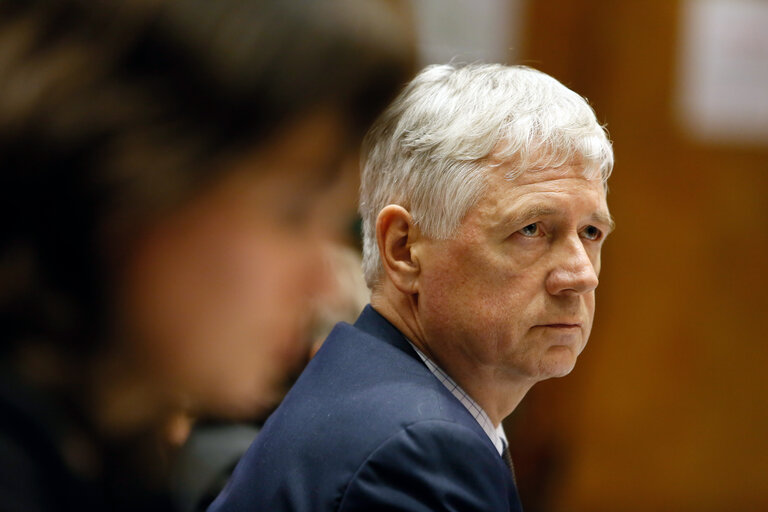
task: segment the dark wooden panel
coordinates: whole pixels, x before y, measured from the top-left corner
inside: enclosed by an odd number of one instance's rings
[[[524,501],[527,493],[532,510],[595,511],[675,510],[680,511],[768,510],[768,257],[768,149],[705,146],[692,142],[677,130],[673,115],[677,50],[678,2],[670,0],[624,0],[618,3],[593,0],[529,0],[521,62],[546,71],[589,98],[614,138],[617,163],[608,200],[619,227],[605,249],[595,332],[573,375],[537,386],[509,423],[515,442]]]

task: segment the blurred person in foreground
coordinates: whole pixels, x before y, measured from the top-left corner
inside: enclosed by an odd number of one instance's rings
[[[364,225],[364,270],[373,298],[354,325],[338,324],[241,461],[230,482],[211,507],[214,512],[241,510],[300,511],[517,511],[521,509],[502,423],[537,381],[570,373],[591,331],[602,244],[613,226],[606,202],[606,181],[614,165],[611,145],[587,101],[552,78],[529,68],[492,65],[426,67],[404,90],[365,136],[360,208]]]
[[[202,418],[197,419],[174,459],[171,482],[172,494],[180,512],[204,511],[222,490],[239,460],[259,433],[265,418],[257,418],[250,422],[223,421],[219,418]],[[353,322],[370,300],[370,292],[365,282],[361,269],[361,258],[358,250],[339,244],[328,244],[326,257],[321,259],[329,266],[330,283],[321,295],[317,296],[309,308],[313,312],[310,332],[306,332],[306,362],[314,355],[333,328],[340,321]],[[304,364],[297,364],[294,378],[298,376]]]
[[[365,129],[406,78],[408,57],[397,24],[383,5],[372,2],[255,0],[0,1],[0,8],[0,325],[0,511],[95,510],[168,510],[166,423],[181,411],[236,418],[255,417],[273,408],[293,367],[304,359],[307,304],[326,284],[325,266],[318,264],[317,247],[346,228],[356,198],[343,195],[357,174],[356,151]]]

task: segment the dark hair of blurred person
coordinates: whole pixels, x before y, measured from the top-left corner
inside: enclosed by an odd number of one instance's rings
[[[162,424],[181,407],[220,416],[246,417],[271,408],[287,371],[306,350],[293,342],[304,337],[304,304],[325,284],[317,245],[345,228],[348,198],[343,195],[357,169],[356,150],[364,129],[407,77],[409,53],[386,6],[372,2],[260,0],[0,1],[0,356],[0,510],[166,509]]]

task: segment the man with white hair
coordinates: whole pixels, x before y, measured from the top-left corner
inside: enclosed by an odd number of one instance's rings
[[[584,99],[549,76],[529,68],[495,65],[429,66],[410,83],[370,130],[365,141],[360,210],[364,228],[364,271],[373,298],[354,326],[339,323],[251,448],[211,510],[328,511],[496,511],[521,510],[502,423],[537,381],[570,373],[589,336],[593,318],[602,244],[613,225],[606,203],[606,181],[614,165],[610,142]]]

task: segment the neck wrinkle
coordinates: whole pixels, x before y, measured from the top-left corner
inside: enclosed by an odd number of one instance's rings
[[[512,413],[534,383],[526,379],[500,378],[498,372],[491,368],[476,367],[470,368],[454,359],[462,359],[460,354],[452,354],[456,357],[445,357],[451,354],[437,354],[431,349],[418,320],[418,305],[415,299],[402,293],[388,294],[385,283],[371,294],[371,304],[374,309],[396,327],[404,336],[447,374],[476,402],[480,405],[492,421],[494,427],[498,427],[502,420]]]
[[[419,324],[416,309],[417,307],[412,299],[401,295],[395,301],[381,290],[376,290],[371,297],[371,304],[374,309],[391,323],[413,344],[419,348],[423,353],[432,358],[433,354],[425,342],[425,338],[422,330]]]

